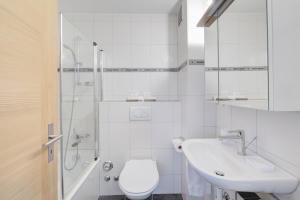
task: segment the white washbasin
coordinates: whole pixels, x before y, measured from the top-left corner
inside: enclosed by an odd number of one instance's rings
[[[187,140],[182,144],[182,149],[188,161],[197,172],[209,182],[222,188],[238,191],[274,193],[282,194],[294,192],[298,185],[298,179],[288,173],[270,162],[256,155],[250,155],[244,156],[238,155],[235,147],[230,144],[222,142],[218,139],[193,139]]]

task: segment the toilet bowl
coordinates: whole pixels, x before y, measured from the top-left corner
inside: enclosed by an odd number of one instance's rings
[[[122,191],[127,197],[128,198],[134,200],[140,200],[148,198],[150,196],[157,186],[159,182],[159,175],[158,173],[156,161],[150,160],[129,160],[131,161],[127,161],[119,177],[119,186]]]

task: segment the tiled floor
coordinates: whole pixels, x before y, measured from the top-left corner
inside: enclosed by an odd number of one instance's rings
[[[182,200],[182,195],[180,194],[154,194],[153,196],[153,200]],[[101,196],[100,195],[99,200],[129,200],[122,195],[115,195],[113,196]],[[146,200],[152,200],[152,197],[150,197]]]

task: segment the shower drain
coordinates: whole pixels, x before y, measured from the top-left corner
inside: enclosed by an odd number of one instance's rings
[[[217,170],[215,172],[216,175],[221,176],[225,176],[225,173],[221,171]]]

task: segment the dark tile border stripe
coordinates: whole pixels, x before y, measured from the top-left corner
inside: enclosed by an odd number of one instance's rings
[[[126,67],[120,68],[105,68],[104,67],[103,72],[178,72],[182,70],[184,68],[189,65],[204,65],[204,60],[202,59],[191,59],[183,62],[179,67],[175,68],[130,68]],[[92,72],[95,70],[92,68],[81,68],[80,67],[79,72]],[[64,70],[61,71],[65,72],[70,72],[79,71],[75,68],[61,68]],[[100,68],[98,68],[97,71],[100,72]],[[60,72],[61,70],[59,67],[58,72]]]
[[[104,68],[103,72],[178,72],[178,68]]]
[[[267,71],[268,69],[268,67],[266,66],[242,66],[240,67],[220,67],[222,68],[214,67],[207,67],[206,66],[205,71]]]

